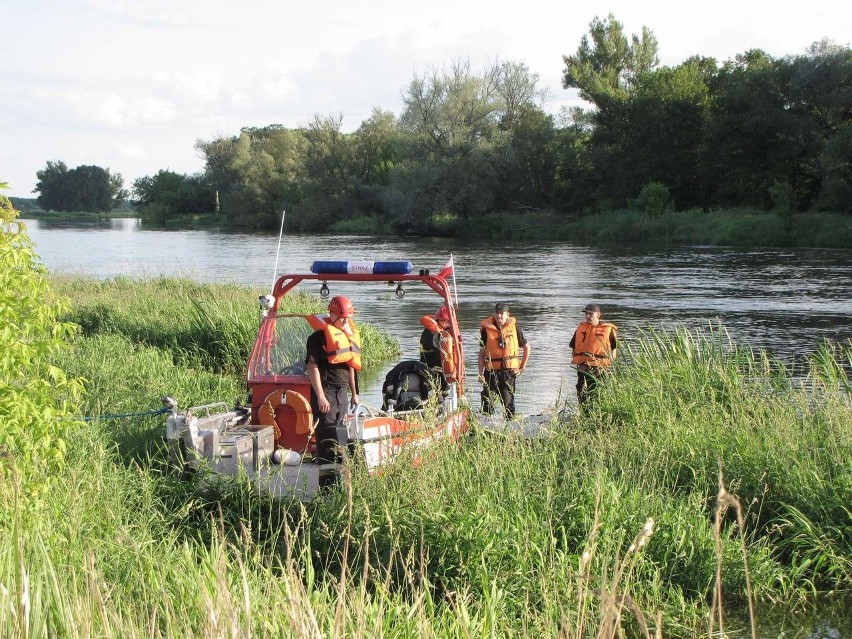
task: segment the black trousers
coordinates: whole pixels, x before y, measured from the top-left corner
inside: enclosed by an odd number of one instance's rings
[[[499,398],[503,406],[504,415],[510,419],[515,413],[515,404],[514,400],[517,370],[505,370],[493,371],[485,370],[485,377],[486,381],[481,393],[483,414],[492,414],[495,409],[495,401]]]
[[[316,431],[317,449],[317,460],[320,464],[342,462],[341,451],[348,443],[348,434],[344,422],[348,404],[347,386],[329,386],[323,388],[330,405],[329,411],[325,413],[320,412],[315,396],[312,396],[312,409],[314,414],[319,420]]]
[[[597,385],[597,381],[604,373],[604,368],[597,366],[589,366],[585,364],[579,364],[577,370],[578,377],[576,386],[578,397],[578,402],[582,404],[590,400]]]

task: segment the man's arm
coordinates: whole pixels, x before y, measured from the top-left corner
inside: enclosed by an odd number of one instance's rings
[[[359,403],[358,392],[358,387],[357,382],[356,373],[355,369],[350,366],[349,369],[349,385],[351,392],[351,404],[355,405]]]
[[[487,337],[487,332],[483,329],[481,329],[480,336],[480,348],[478,356],[478,374],[480,381],[484,381],[484,377],[486,354],[485,348]]]
[[[330,404],[326,397],[322,385],[319,370],[316,362],[310,359],[307,364],[307,373],[311,383],[311,385],[317,398],[317,404],[321,413],[327,413],[330,409]]]

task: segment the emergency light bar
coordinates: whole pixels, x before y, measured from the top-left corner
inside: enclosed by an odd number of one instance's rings
[[[313,274],[370,274],[393,275],[402,275],[411,273],[414,268],[412,262],[408,261],[314,261],[310,269]]]

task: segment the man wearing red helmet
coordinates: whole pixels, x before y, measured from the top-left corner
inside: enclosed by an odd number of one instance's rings
[[[358,402],[358,391],[357,373],[361,368],[360,336],[352,318],[354,314],[354,307],[349,299],[343,296],[337,296],[331,299],[328,308],[328,318],[324,326],[310,335],[306,343],[306,367],[313,391],[311,399],[312,412],[318,420],[316,432],[318,463],[325,464],[340,461],[339,450],[348,444],[348,435],[344,422],[348,403],[347,386],[351,391],[353,405]],[[320,477],[321,484],[327,484],[337,480],[334,475]]]
[[[447,381],[454,381],[454,379],[447,380],[448,375],[451,379],[455,371],[455,367],[451,329],[451,321],[450,314],[446,306],[442,306],[433,316],[423,316],[420,321],[424,328],[420,338],[420,359],[441,381],[442,389],[447,389]]]

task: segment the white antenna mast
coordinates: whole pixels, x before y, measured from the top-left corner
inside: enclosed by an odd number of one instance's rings
[[[286,210],[282,209],[281,225],[280,226],[277,251],[274,270],[272,282],[271,291],[274,291],[275,283],[277,278],[277,274],[280,252],[281,243],[283,234],[284,220],[285,220]]]

